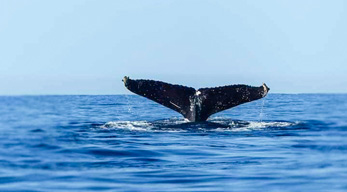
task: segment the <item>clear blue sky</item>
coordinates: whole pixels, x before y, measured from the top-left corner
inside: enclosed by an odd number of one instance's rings
[[[120,94],[129,93],[123,86],[121,80],[124,75],[128,75],[132,78],[147,78],[191,86],[196,88],[230,84],[241,84],[259,85],[263,82],[267,83],[273,93],[347,93],[347,1],[343,0],[326,1],[312,0],[252,1],[210,0],[84,0],[58,0],[52,1],[38,0],[0,0],[0,95],[33,94]]]

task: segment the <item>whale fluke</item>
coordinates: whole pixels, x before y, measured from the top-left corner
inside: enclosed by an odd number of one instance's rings
[[[193,88],[179,85],[175,85],[159,81],[149,80],[133,80],[126,76],[123,79],[125,87],[132,92],[147,98],[178,112],[191,122],[204,121],[211,115],[236,106],[245,103],[253,101],[265,97],[270,89],[269,89],[264,82],[263,85],[259,87],[254,87],[246,85],[233,85],[210,88],[201,88],[197,90]]]

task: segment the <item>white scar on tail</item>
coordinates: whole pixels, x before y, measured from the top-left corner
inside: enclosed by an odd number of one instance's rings
[[[172,102],[170,100],[170,103],[178,108],[182,108]]]

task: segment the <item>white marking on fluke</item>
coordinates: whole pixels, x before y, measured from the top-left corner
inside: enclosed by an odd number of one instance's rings
[[[200,91],[196,91],[195,95],[197,95],[197,96],[201,94],[201,92]]]
[[[179,106],[170,101],[170,103],[178,108],[182,109],[179,107]]]
[[[267,94],[269,90],[269,89],[265,83],[262,84],[264,91],[263,96],[264,98]]]

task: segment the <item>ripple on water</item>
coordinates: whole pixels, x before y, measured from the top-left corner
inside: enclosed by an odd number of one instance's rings
[[[346,115],[347,95],[291,95],[269,94],[265,105],[259,102],[261,109],[254,103],[246,104],[212,117],[208,122],[191,123],[181,118],[164,119],[178,114],[146,99],[134,96],[78,96],[0,97],[0,191],[92,191],[97,190],[120,191],[277,191],[346,191],[347,165],[346,147],[347,127]]]

